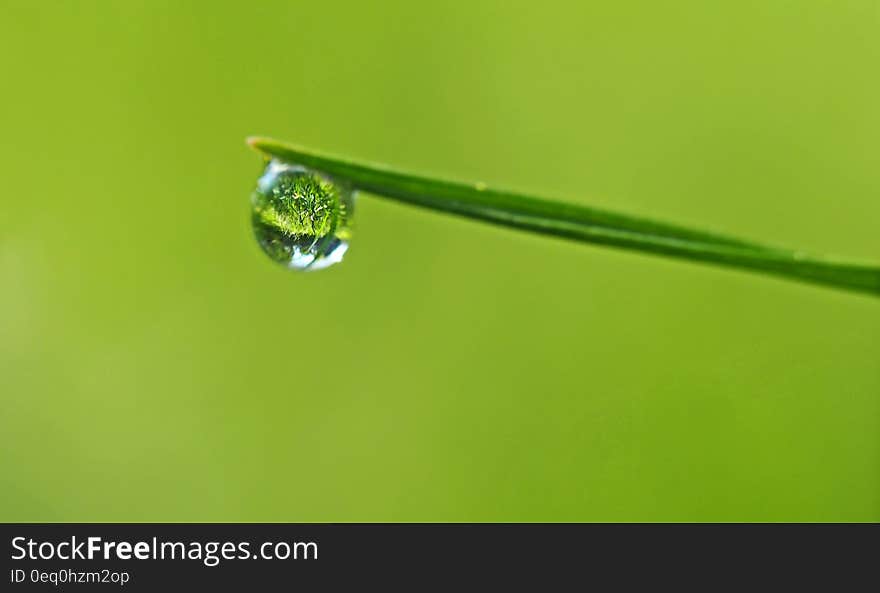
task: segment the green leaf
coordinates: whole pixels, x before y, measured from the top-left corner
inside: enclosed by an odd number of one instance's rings
[[[363,164],[321,155],[306,149],[267,138],[254,137],[247,140],[250,145],[267,157],[317,170],[358,190],[409,204],[514,228],[590,243],[765,273],[801,281],[880,296],[880,265],[853,262],[775,247],[627,215],[489,188],[482,184],[466,184],[428,178],[399,172],[380,166]]]

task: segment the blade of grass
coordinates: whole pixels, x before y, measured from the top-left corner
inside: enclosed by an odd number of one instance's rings
[[[318,154],[312,151],[267,138],[254,137],[247,140],[250,145],[267,157],[317,170],[358,190],[418,206],[501,225],[574,240],[766,273],[811,283],[880,296],[880,266],[853,262],[795,251],[622,214],[488,188],[481,184],[464,184],[401,173],[380,166],[361,164]]]

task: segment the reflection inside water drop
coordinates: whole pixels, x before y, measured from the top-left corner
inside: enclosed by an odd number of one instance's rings
[[[271,161],[258,181],[252,197],[252,220],[255,236],[263,251],[276,262],[296,270],[316,270],[325,268],[341,261],[348,247],[351,232],[350,225],[353,208],[353,191],[303,167]]]

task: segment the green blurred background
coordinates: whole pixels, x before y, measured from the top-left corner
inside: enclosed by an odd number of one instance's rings
[[[875,0],[706,1],[572,2],[4,2],[0,8],[0,521],[880,520],[880,302],[862,296],[521,234],[360,196],[355,239],[343,265],[311,275],[285,271],[260,253],[249,228],[248,199],[262,165],[243,138],[260,133],[337,154],[416,172],[494,184],[797,247],[877,260],[880,253],[880,6]]]

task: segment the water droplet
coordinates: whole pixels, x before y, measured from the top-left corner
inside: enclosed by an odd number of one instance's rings
[[[263,251],[273,260],[289,268],[300,270],[316,270],[325,268],[341,261],[348,247],[351,231],[350,225],[353,212],[353,190],[303,167],[271,161],[258,181],[252,197],[252,222],[256,239]]]

